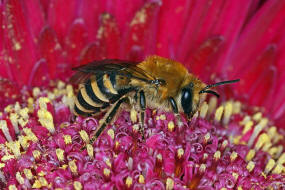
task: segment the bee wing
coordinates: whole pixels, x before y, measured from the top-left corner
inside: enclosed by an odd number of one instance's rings
[[[127,61],[120,60],[114,59],[106,59],[104,60],[91,62],[91,63],[74,68],[72,69],[76,71],[78,71],[71,77],[71,82],[76,84],[83,83],[90,78],[90,76],[94,75],[95,74],[108,74],[115,73],[115,74],[124,76],[128,78],[135,78],[142,81],[150,83],[156,79],[142,69],[136,66],[139,62]]]

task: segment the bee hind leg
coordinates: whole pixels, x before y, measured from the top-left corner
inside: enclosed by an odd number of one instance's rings
[[[122,103],[127,101],[129,99],[126,97],[124,97],[120,99],[114,104],[113,105],[106,114],[105,114],[103,123],[100,125],[99,126],[94,133],[93,137],[91,138],[90,142],[92,145],[94,141],[99,137],[106,127],[112,120],[116,114],[119,108]]]
[[[146,101],[144,91],[140,91],[139,94],[139,101],[141,110],[140,117],[140,128],[139,130],[142,136],[143,141],[145,139],[144,135],[145,121],[144,123],[145,117]]]

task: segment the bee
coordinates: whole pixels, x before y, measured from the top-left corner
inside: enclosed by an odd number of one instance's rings
[[[129,104],[136,110],[140,112],[140,130],[143,135],[145,112],[146,108],[159,109],[167,112],[172,111],[180,118],[180,112],[184,114],[190,119],[196,113],[201,103],[203,94],[208,93],[219,97],[217,92],[210,90],[210,88],[221,85],[238,82],[239,80],[235,80],[225,81],[213,84],[207,85],[192,74],[179,62],[169,59],[157,56],[149,56],[144,61],[137,63],[138,62],[109,59],[93,62],[73,69],[77,71],[73,76],[71,81],[79,85],[78,93],[75,99],[75,104],[74,108],[75,114],[83,116],[93,116],[106,110],[103,121],[94,133],[91,142],[97,139],[107,126],[114,118],[123,104]]]

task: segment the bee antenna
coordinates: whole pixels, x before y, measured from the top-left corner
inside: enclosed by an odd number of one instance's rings
[[[202,90],[198,93],[200,94],[203,93],[207,93],[215,95],[218,99],[220,95],[216,92],[211,90]]]
[[[213,84],[208,85],[202,89],[199,93],[204,93],[207,89],[218,86],[222,85],[227,84],[235,83],[240,81],[240,79],[238,79],[234,80],[224,81]]]

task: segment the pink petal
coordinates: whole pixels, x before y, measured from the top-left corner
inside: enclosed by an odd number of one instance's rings
[[[8,0],[4,2],[4,9],[5,13],[4,18],[4,24],[6,29],[4,34],[5,48],[8,51],[4,53],[8,56],[8,62],[9,66],[7,71],[10,78],[18,82],[19,85],[27,84],[28,79],[30,71],[36,61],[36,54],[35,50],[34,37],[30,31],[28,23],[25,10],[23,8],[22,1],[16,0]]]
[[[67,52],[67,57],[68,61],[73,65],[71,66],[76,66],[79,64],[79,60],[80,54],[83,48],[84,48],[88,41],[88,36],[87,29],[85,23],[83,19],[76,19],[71,26],[65,40],[65,49]]]
[[[156,47],[157,26],[158,12],[160,4],[157,2],[153,3],[147,3],[137,12],[132,21],[128,30],[123,38],[123,53],[124,57],[126,57],[131,60],[141,60],[145,55],[154,54]]]
[[[103,48],[100,47],[98,43],[94,43],[90,44],[84,49],[83,50],[81,53],[80,60],[80,65],[86,64],[92,62],[92,61],[102,59],[104,57],[104,53]]]

